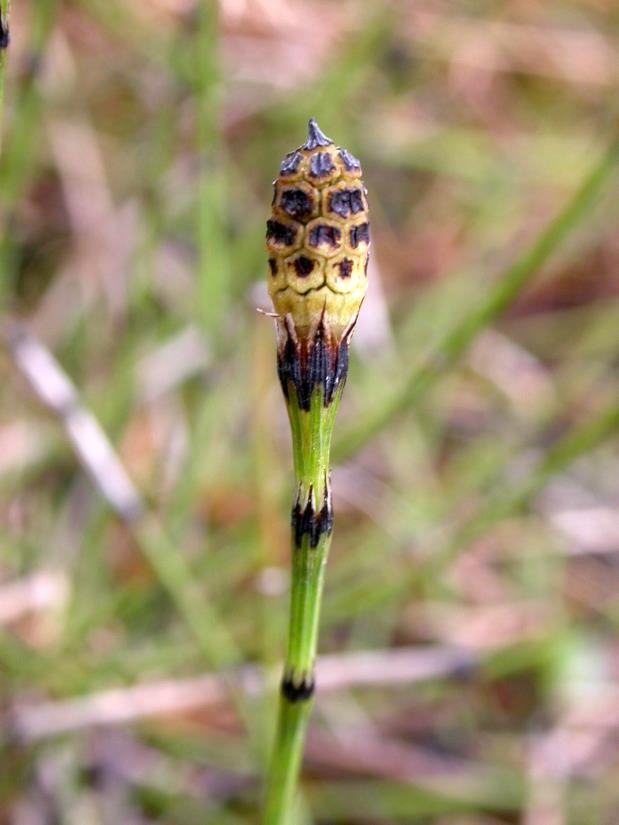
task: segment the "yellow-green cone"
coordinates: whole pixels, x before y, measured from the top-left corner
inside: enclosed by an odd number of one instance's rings
[[[301,407],[306,406],[307,396],[318,382],[323,384],[325,399],[327,404],[338,383],[345,377],[348,343],[366,292],[369,233],[366,191],[362,180],[360,162],[347,151],[335,146],[312,119],[309,123],[308,138],[302,146],[285,156],[274,186],[272,217],[267,223],[267,249],[269,253],[268,288],[278,320],[280,352],[280,377],[287,395],[289,379],[295,384]],[[312,368],[313,359],[319,374]]]

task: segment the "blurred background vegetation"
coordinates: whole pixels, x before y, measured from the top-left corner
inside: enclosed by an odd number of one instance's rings
[[[445,825],[615,825],[619,820],[619,598],[618,428],[619,424],[619,201],[616,193],[619,6],[612,0],[496,0],[393,2],[305,0],[131,0],[12,0],[0,166],[2,347],[0,359],[0,820],[11,825],[256,822],[263,766],[272,735],[275,688],[285,641],[291,472],[287,420],[276,377],[273,324],[255,308],[267,308],[263,238],[272,181],[282,155],[304,141],[308,116],[363,161],[372,214],[371,288],[356,336],[349,383],[336,428],[335,533],[325,597],[320,680],[304,767],[302,822]]]

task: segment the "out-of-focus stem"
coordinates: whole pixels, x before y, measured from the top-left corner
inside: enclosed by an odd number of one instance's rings
[[[195,58],[196,66],[197,144],[199,164],[197,226],[198,268],[198,308],[201,320],[206,330],[215,331],[225,312],[226,285],[228,281],[228,252],[226,248],[225,223],[227,196],[226,174],[221,136],[220,111],[220,86],[218,45],[219,25],[218,3],[213,0],[199,0]]]
[[[33,158],[41,144],[40,129],[41,100],[37,80],[46,46],[53,28],[59,0],[45,0],[45,2],[34,3],[29,21],[26,53],[29,57],[23,68],[20,78],[12,90],[10,130],[2,144],[2,153],[0,157],[0,272],[0,305],[12,294],[16,263],[15,246],[15,234],[10,229],[15,207],[19,202],[34,168]],[[0,85],[4,84],[8,48],[0,49],[2,65],[0,72]],[[9,16],[11,0],[0,0],[0,4],[6,12],[5,21]]]
[[[8,17],[9,5],[9,0],[0,0],[0,151],[2,144],[3,110],[4,110],[4,91],[7,54],[10,38]]]

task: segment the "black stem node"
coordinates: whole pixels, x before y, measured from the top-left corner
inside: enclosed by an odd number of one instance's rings
[[[315,688],[315,682],[313,677],[303,677],[300,683],[295,682],[290,674],[285,674],[281,684],[281,693],[290,702],[294,703],[302,701],[308,701],[313,696]]]
[[[308,341],[298,341],[285,326],[285,339],[278,350],[278,375],[285,398],[290,401],[290,384],[294,388],[300,409],[309,411],[313,392],[321,389],[324,407],[330,406],[337,389],[345,382],[348,370],[349,357],[349,335],[345,335],[339,342],[334,340],[321,320],[312,339]]]
[[[327,483],[323,503],[320,510],[316,511],[313,502],[313,491],[310,489],[307,501],[303,509],[298,499],[292,510],[291,521],[295,548],[301,548],[304,536],[308,537],[310,549],[317,547],[322,537],[332,534],[333,526],[333,514],[330,489]]]

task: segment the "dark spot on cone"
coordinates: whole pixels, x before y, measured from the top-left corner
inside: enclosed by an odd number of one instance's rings
[[[341,240],[341,231],[339,228],[325,224],[320,224],[312,227],[309,234],[308,242],[310,246],[318,247],[323,244],[327,244],[334,248],[338,246]]]
[[[345,167],[349,171],[357,171],[361,169],[361,165],[359,160],[353,155],[345,149],[339,149],[339,155],[343,162]]]
[[[353,269],[353,261],[349,259],[343,259],[339,264],[339,277],[346,279],[350,277],[352,273]]]
[[[304,256],[300,256],[295,260],[294,264],[296,272],[299,277],[306,277],[311,274],[314,268],[314,261]]]
[[[350,228],[350,243],[353,248],[357,248],[361,242],[369,243],[369,225],[367,222]]]
[[[270,268],[271,274],[274,278],[277,274],[277,260],[273,258],[269,258],[268,263]]]
[[[300,189],[287,189],[282,192],[280,200],[281,207],[287,214],[293,218],[302,219],[311,217],[312,203],[310,196],[304,191]]]
[[[301,152],[295,151],[285,155],[280,166],[280,174],[285,176],[290,175],[295,173],[302,158]]]
[[[275,220],[268,220],[266,236],[267,240],[273,241],[274,243],[284,245],[292,245],[295,240],[295,232],[294,228],[285,225]]]
[[[345,218],[352,214],[357,214],[363,211],[364,208],[362,190],[358,189],[348,189],[346,190],[337,190],[331,193],[329,197],[329,211],[333,212]]]
[[[318,178],[329,174],[335,169],[334,164],[330,154],[326,152],[320,152],[311,156],[310,165],[310,176]]]

